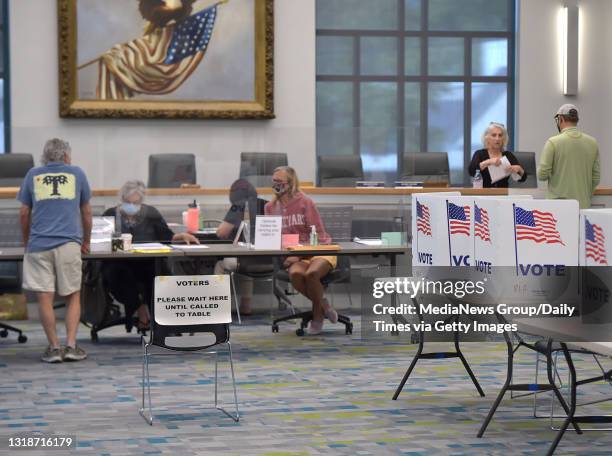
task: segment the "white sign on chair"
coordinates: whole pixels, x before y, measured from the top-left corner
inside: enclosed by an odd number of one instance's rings
[[[230,275],[198,275],[196,276],[159,276],[155,277],[154,294],[154,316],[157,324],[167,326],[213,324],[231,323],[231,308]]]

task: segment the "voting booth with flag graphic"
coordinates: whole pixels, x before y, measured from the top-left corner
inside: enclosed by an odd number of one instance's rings
[[[610,304],[612,297],[612,273],[610,253],[612,252],[612,209],[585,209],[580,211],[580,250],[579,257],[581,268],[581,286],[582,306],[581,313],[584,323],[612,323],[612,311]]]

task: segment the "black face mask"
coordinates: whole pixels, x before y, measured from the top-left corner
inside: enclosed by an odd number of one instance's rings
[[[287,192],[288,188],[288,185],[283,183],[274,183],[272,186],[273,191],[278,195],[281,195]]]
[[[561,132],[560,121],[558,116],[555,117],[555,122],[557,129],[559,133]]]

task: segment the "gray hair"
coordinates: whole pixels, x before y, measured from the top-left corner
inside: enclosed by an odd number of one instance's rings
[[[48,139],[44,146],[43,151],[41,158],[42,165],[46,165],[51,162],[59,162],[64,161],[66,155],[70,158],[71,150],[70,144],[68,142],[58,138]]]
[[[141,200],[145,199],[144,198],[146,189],[145,185],[142,181],[138,180],[129,180],[124,183],[120,189],[118,194],[121,201],[125,201],[128,197],[135,193],[139,195]]]
[[[496,128],[500,129],[502,132],[503,144],[503,148],[505,148],[509,141],[509,136],[507,130],[503,124],[496,122],[491,122],[487,127],[483,133],[481,138],[483,146],[486,148],[486,138],[489,134],[491,129]]]

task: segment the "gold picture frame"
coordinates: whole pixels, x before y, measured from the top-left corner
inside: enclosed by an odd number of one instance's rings
[[[59,29],[59,101],[60,118],[137,118],[274,119],[273,96],[274,71],[273,64],[274,22],[273,13],[273,0],[211,0],[174,0],[165,3],[182,6],[186,3],[193,8],[183,18],[170,20],[161,26],[153,22],[158,16],[146,16],[142,4],[148,0],[106,0],[102,2],[91,0],[57,0]],[[193,55],[168,63],[174,46],[188,46],[192,37],[196,42],[196,49]],[[124,57],[134,48],[142,48],[153,56],[143,64],[142,58]],[[208,35],[190,36],[183,45],[181,32],[196,30],[198,25],[204,29],[211,27]],[[129,14],[138,15],[141,24],[126,22],[126,8],[134,8]],[[100,42],[124,35],[134,37],[110,45]],[[245,12],[241,19],[236,12],[225,14],[229,7]],[[168,37],[165,41],[155,41],[150,38],[164,35]],[[207,7],[197,11],[198,2],[208,2]],[[152,76],[144,82],[140,76],[142,71]],[[207,67],[199,62],[206,62],[207,55],[212,55]],[[165,56],[165,60],[155,60],[161,51]],[[79,36],[79,25],[88,32]],[[124,83],[125,73],[133,77]],[[159,82],[159,74],[164,78],[174,78]],[[198,39],[204,48],[198,52]],[[233,27],[231,21],[240,21]],[[138,65],[130,66],[133,59]],[[109,34],[103,28],[109,26]],[[107,47],[100,51],[101,44]],[[171,66],[173,73],[166,71]],[[189,71],[183,69],[190,64]]]

